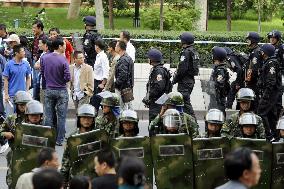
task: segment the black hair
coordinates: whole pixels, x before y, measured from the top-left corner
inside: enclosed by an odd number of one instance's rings
[[[95,41],[95,45],[97,46],[102,50],[104,50],[106,47],[105,42],[101,39],[99,39]]]
[[[36,172],[32,178],[33,187],[35,187],[32,189],[61,189],[63,186],[64,181],[62,175],[55,169],[48,168],[44,168],[38,172]]]
[[[139,132],[139,130],[138,123],[130,121],[128,121],[134,124],[133,132],[135,136],[137,136]],[[123,123],[125,121],[120,121],[119,126],[119,134],[123,135],[124,134]]]
[[[40,27],[42,31],[44,28],[43,22],[40,20],[35,20],[33,23],[33,25],[36,25],[39,29]]]
[[[117,43],[120,48],[125,51],[127,46],[125,42],[120,40],[117,42]]]
[[[53,153],[57,152],[55,150],[55,149],[49,147],[45,147],[41,149],[38,155],[37,159],[38,165],[39,167],[43,165],[45,162],[46,161],[51,161],[53,158]]]
[[[52,39],[52,49],[57,50],[59,49],[59,46],[63,46],[64,44],[64,40],[61,36],[57,36],[53,41]]]
[[[130,156],[125,156],[122,160],[119,166],[118,171],[118,177],[121,178],[119,177],[123,178],[124,183],[129,185],[138,187],[139,186],[143,186],[145,182],[145,166],[142,160],[137,158],[138,157]]]
[[[97,161],[101,164],[105,162],[110,168],[114,168],[115,166],[116,161],[114,153],[109,149],[105,148],[107,149],[103,149],[99,151],[96,155],[97,159]]]
[[[4,24],[0,24],[0,30],[4,30],[6,33],[6,25]]]
[[[52,28],[49,30],[49,34],[51,31],[56,31],[59,35],[60,33],[60,32],[59,28]]]
[[[86,176],[76,176],[72,178],[69,183],[69,189],[89,189],[89,184],[90,178]]]
[[[22,46],[24,45],[18,44],[13,47],[13,52],[15,56],[16,53],[20,53],[20,50],[25,47]]]
[[[108,45],[109,47],[115,50],[115,47],[117,43],[117,40],[113,40],[109,42]]]
[[[76,51],[78,50],[74,51],[74,58],[78,58],[79,53],[80,54],[84,54],[83,53],[82,51]]]
[[[20,44],[25,47],[29,46],[28,45],[28,41],[29,42],[27,37],[22,35],[18,37],[21,39],[20,40]]]
[[[16,34],[16,32],[15,31],[11,31],[7,34],[9,35]]]
[[[242,148],[239,148],[229,153],[226,157],[224,162],[225,172],[227,177],[231,180],[237,180],[242,176],[244,171],[246,170],[250,170],[252,167],[252,160],[251,155],[253,152],[248,148],[244,148],[246,147]]]
[[[127,31],[122,31],[123,38],[125,38],[128,42],[130,39],[130,33]]]

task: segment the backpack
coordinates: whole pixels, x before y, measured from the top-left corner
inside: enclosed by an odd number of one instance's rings
[[[171,92],[173,87],[172,83],[170,79],[171,79],[172,75],[170,71],[171,70],[169,70],[166,68],[162,66],[162,67],[166,73],[166,78],[167,82],[166,80],[165,93],[167,94]]]
[[[185,54],[187,57],[192,58],[192,62],[191,60],[190,63],[189,68],[190,72],[189,74],[193,76],[197,76],[199,73],[199,53],[193,49],[186,49]]]

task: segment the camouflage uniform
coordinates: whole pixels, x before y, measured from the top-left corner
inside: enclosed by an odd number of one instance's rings
[[[230,118],[225,122],[221,130],[221,135],[227,137],[231,139],[233,137],[243,137],[243,136],[242,132],[238,123],[240,115],[239,112],[235,112],[237,113],[232,114]],[[256,115],[258,121],[258,125],[257,125],[255,134],[250,138],[259,138],[264,139],[265,137],[265,131],[262,119],[260,116]]]
[[[115,119],[113,121],[109,121],[106,115],[102,115],[104,116],[98,116],[95,121],[95,128],[97,129],[101,129],[105,130],[108,134],[109,136],[113,136],[114,137],[118,135],[119,122],[117,118],[113,118]]]

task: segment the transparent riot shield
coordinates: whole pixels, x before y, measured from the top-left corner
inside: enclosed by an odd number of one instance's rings
[[[227,153],[230,152],[230,143],[229,139],[220,137],[212,138],[197,138],[193,139],[193,153],[194,169],[195,189],[213,189],[223,184],[227,181],[225,177],[224,168],[224,158]]]
[[[271,164],[272,144],[268,142],[264,139],[258,139],[238,138],[233,138],[231,141],[231,149],[233,150],[239,147],[247,147],[254,151],[257,156],[258,156],[260,163],[261,168],[262,170],[261,177],[259,183],[256,187],[252,188],[259,189],[266,189],[270,188],[271,178]]]
[[[284,185],[284,142],[276,142],[272,144],[273,151],[272,166],[272,170],[271,189],[283,189]]]
[[[192,146],[192,140],[189,135],[183,134],[162,134],[151,137],[151,144],[152,154],[154,169],[155,179],[156,185],[158,189],[193,189],[193,169]]]
[[[152,187],[153,183],[153,166],[151,153],[150,138],[145,136],[138,136],[136,137],[121,137],[113,139],[112,138],[111,145],[112,147],[117,156],[118,157],[122,157],[128,155],[135,156],[142,159],[146,167],[146,181],[148,185]]]
[[[98,129],[99,130],[95,130],[88,132],[80,134],[76,134],[69,137],[67,141],[67,148],[69,149],[70,155],[71,168],[70,172],[71,178],[76,175],[87,175],[91,178],[95,177],[96,175],[95,171],[94,170],[94,159],[96,152],[97,152],[104,147],[108,145],[108,137],[106,132]]]
[[[14,143],[14,149],[12,155],[12,162],[11,166],[12,178],[12,188],[14,188],[18,179],[20,175],[24,173],[29,172],[34,168],[38,166],[37,163],[37,157],[40,150],[44,147],[50,147],[55,148],[56,137],[56,133],[55,129],[46,126],[29,124],[24,123],[16,127]]]
[[[73,35],[72,33],[72,37],[73,45],[74,49],[78,51],[82,51],[83,53],[83,43],[82,38],[79,33],[74,33]]]
[[[203,96],[203,98],[205,106],[205,110],[210,110],[208,109],[217,108],[218,110],[216,97],[215,82],[213,81],[212,74],[212,70],[211,72],[207,71],[209,72],[205,72],[205,74],[201,75],[200,76],[201,87]]]

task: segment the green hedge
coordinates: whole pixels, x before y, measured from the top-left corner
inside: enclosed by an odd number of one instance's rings
[[[174,65],[178,63],[178,59],[181,48],[179,42],[174,42],[170,43],[166,42],[159,42],[155,41],[147,42],[142,41],[142,42],[133,41],[133,43],[136,48],[136,62],[147,62],[146,54],[149,49],[153,47],[158,48],[163,52],[164,56],[165,62],[170,63]],[[248,32],[213,32],[215,33],[207,32],[193,32],[196,41],[205,41],[228,42],[245,42],[245,38]],[[209,67],[212,62],[211,59],[211,49],[215,46],[227,46],[238,52],[246,52],[246,45],[235,45],[213,44],[195,44],[196,48],[200,54],[201,60],[200,62],[202,67]],[[141,31],[134,30],[130,31],[132,39],[150,39],[177,40],[182,32],[168,31],[169,32],[151,31],[149,30],[145,31],[141,30]],[[120,30],[105,30],[100,32],[104,38],[118,38],[119,36]],[[61,31],[64,36],[70,36],[73,32],[78,32],[83,35],[84,31],[83,30],[77,31],[63,30],[65,31]],[[23,30],[21,29],[16,31],[19,34],[24,34],[28,36],[32,36],[30,30]],[[262,42],[266,42],[266,33],[260,33],[263,38]],[[106,40],[107,43],[110,40]]]

